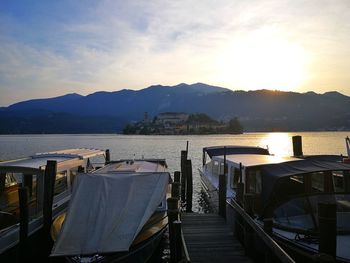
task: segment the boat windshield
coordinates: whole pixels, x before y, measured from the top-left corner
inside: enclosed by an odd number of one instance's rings
[[[274,224],[278,227],[302,233],[309,232],[316,232],[318,228],[318,203],[325,202],[329,202],[336,203],[337,207],[337,234],[350,234],[350,194],[317,194],[315,195],[311,195],[299,197],[291,200],[279,206],[274,212]]]

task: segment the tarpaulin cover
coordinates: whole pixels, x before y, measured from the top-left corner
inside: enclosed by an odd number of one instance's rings
[[[98,253],[103,253],[128,251],[134,239],[162,201],[166,192],[169,178],[169,173],[136,173],[114,174],[94,174],[80,174],[76,179],[74,186],[72,197],[64,224],[52,251],[52,256],[77,255],[86,255]]]

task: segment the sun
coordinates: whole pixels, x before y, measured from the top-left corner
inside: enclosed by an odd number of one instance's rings
[[[270,38],[268,36],[256,35],[234,40],[229,45],[224,48],[217,65],[218,75],[222,83],[228,86],[233,86],[237,89],[251,90],[262,89],[289,91],[297,90],[303,83],[306,77],[306,69],[307,57],[305,51],[298,45],[292,42],[274,37]]]

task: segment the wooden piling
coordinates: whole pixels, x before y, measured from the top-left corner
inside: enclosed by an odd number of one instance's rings
[[[302,137],[298,135],[297,136],[293,136],[292,138],[293,146],[293,155],[297,157],[299,156],[303,156],[302,147]]]
[[[2,173],[1,171],[0,176],[0,195],[4,192],[5,188],[6,174],[7,173]]]
[[[168,208],[167,212],[168,218],[169,225],[168,223],[169,231],[169,237],[170,255],[170,261],[175,263],[176,261],[176,237],[173,223],[179,219],[178,200],[177,198],[168,198],[167,201]]]
[[[110,161],[110,150],[108,149],[106,149],[105,154],[105,164],[108,164]]]
[[[182,225],[181,221],[177,220],[173,222],[173,226],[175,242],[175,262],[180,262],[182,258],[182,244],[181,229]]]
[[[33,192],[32,193],[33,185],[33,175],[31,174],[23,174],[23,185],[24,187],[28,187],[28,190],[29,196],[32,196]]]
[[[254,194],[250,193],[246,193],[245,195],[244,193],[244,197],[243,206],[245,211],[249,216],[253,217],[254,215]]]
[[[52,242],[50,234],[50,231],[52,223],[52,208],[54,192],[54,187],[57,170],[57,161],[48,160],[46,166],[44,176],[44,193],[43,216],[43,232],[46,239],[47,239],[45,243],[46,249],[46,253],[49,254],[51,250],[51,246]]]
[[[318,210],[319,232],[319,253],[324,253],[336,258],[337,235],[336,220],[337,222],[336,213],[336,203],[318,203]]]
[[[180,183],[181,177],[181,172],[179,171],[175,171],[174,174],[174,182],[176,182]]]
[[[273,229],[273,219],[271,218],[264,218],[263,221],[263,225],[264,223],[263,227],[264,231],[270,236],[272,235]]]
[[[237,202],[241,205],[243,205],[243,201],[244,187],[244,183],[240,182],[238,184],[237,182],[237,187],[236,198]]]
[[[181,151],[181,200],[183,203],[186,199],[186,165],[187,155],[187,151]]]
[[[28,188],[26,187],[20,187],[18,190],[19,197],[20,217],[20,221],[19,242],[19,261],[21,262],[25,262],[26,260],[27,250],[26,252],[28,233],[29,216],[28,207]]]
[[[178,182],[173,182],[171,185],[171,197],[175,198],[179,200],[180,198],[180,190],[181,184]]]
[[[191,160],[186,160],[186,212],[192,212],[192,203],[193,189],[193,185],[192,168],[192,164]]]
[[[219,215],[226,219],[226,197],[227,193],[226,180],[226,175],[224,174],[220,174],[219,177]]]

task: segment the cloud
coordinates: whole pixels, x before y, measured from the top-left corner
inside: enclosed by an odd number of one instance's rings
[[[75,3],[68,1],[52,4],[45,2],[41,5],[20,7],[27,13],[19,15],[3,7],[0,15],[0,92],[8,95],[0,97],[0,105],[7,105],[16,101],[36,97],[44,97],[60,95],[68,92],[89,93],[99,90],[116,90],[124,88],[138,89],[154,84],[176,84],[180,82],[205,82],[230,88],[240,88],[235,80],[234,76],[227,82],[223,81],[221,72],[226,70],[218,61],[233,54],[232,49],[238,43],[255,35],[264,34],[277,42],[289,42],[302,48],[308,56],[308,77],[299,90],[313,90],[338,89],[350,93],[347,86],[350,80],[346,72],[350,65],[344,58],[349,57],[350,33],[350,2],[346,0],[311,0],[306,2],[299,0],[234,1],[229,0],[209,1],[183,1],[106,1]]]

